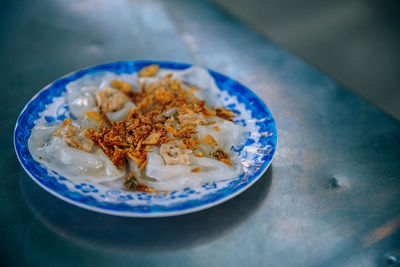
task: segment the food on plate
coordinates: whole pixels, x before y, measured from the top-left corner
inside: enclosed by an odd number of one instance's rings
[[[60,125],[39,125],[33,128],[31,136],[28,143],[30,152],[35,160],[43,164],[50,169],[58,172],[74,181],[83,181],[93,183],[107,182],[123,177],[126,173],[126,168],[117,168],[107,156],[99,147],[95,146],[91,140],[87,138],[83,130],[78,126],[73,125],[69,119]]]
[[[223,107],[219,101],[218,90],[213,79],[205,69],[194,67],[179,71],[162,69],[157,65],[150,65],[140,70],[138,74],[117,74],[105,72],[90,76],[85,76],[67,85],[67,103],[71,113],[71,117],[58,124],[40,124],[34,127],[29,142],[29,149],[34,159],[49,168],[75,181],[86,181],[92,183],[108,183],[117,184],[129,191],[139,190],[149,192],[179,190],[184,188],[200,186],[205,183],[234,178],[244,173],[236,149],[242,145],[246,132],[245,127],[234,123],[235,112]]]

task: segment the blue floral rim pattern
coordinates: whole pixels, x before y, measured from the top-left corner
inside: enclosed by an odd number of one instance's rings
[[[55,81],[40,91],[26,104],[17,121],[14,134],[14,144],[16,153],[21,164],[30,177],[43,188],[54,195],[72,204],[95,211],[112,215],[138,217],[157,217],[179,215],[197,211],[214,206],[227,200],[244,191],[262,176],[271,162],[277,145],[277,134],[274,119],[263,101],[247,88],[241,84],[219,73],[209,70],[210,75],[212,76],[221,92],[225,91],[229,95],[237,98],[237,102],[244,105],[246,110],[251,111],[251,118],[255,120],[259,136],[257,142],[258,150],[257,159],[253,158],[255,167],[237,179],[219,185],[220,182],[202,185],[201,194],[195,189],[187,188],[183,190],[168,193],[168,199],[180,199],[171,203],[152,203],[152,199],[160,198],[160,196],[139,192],[132,194],[122,194],[110,190],[103,194],[93,185],[83,183],[74,185],[74,192],[66,185],[68,179],[61,176],[54,175],[45,167],[34,160],[28,149],[28,142],[32,129],[40,115],[53,100],[65,93],[67,84],[80,78],[85,75],[103,71],[108,71],[118,74],[129,74],[137,72],[144,67],[151,64],[158,64],[162,68],[176,70],[183,70],[193,66],[189,64],[170,62],[148,61],[124,61],[94,66],[71,73]],[[45,118],[49,121],[65,119],[65,114],[55,114],[55,117]],[[249,145],[256,142],[249,138],[244,146]],[[118,201],[106,201],[107,197],[114,197]],[[132,199],[141,200],[137,203],[132,204]],[[96,197],[90,194],[100,194],[100,198]],[[234,105],[228,107],[235,110]]]

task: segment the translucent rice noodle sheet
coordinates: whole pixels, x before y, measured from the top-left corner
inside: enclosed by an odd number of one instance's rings
[[[198,88],[202,89],[194,91],[194,95],[198,98],[206,101],[208,106],[221,106],[219,95],[220,95],[218,88],[213,78],[209,73],[207,69],[194,66],[196,67],[191,67],[185,70],[176,71],[172,71],[164,69],[160,70],[158,75],[163,76],[169,73],[173,74],[172,78],[180,81],[184,84],[186,83]]]
[[[121,121],[125,119],[129,112],[130,107],[131,108],[133,108],[136,106],[131,102],[127,102],[122,109],[114,112],[107,112],[106,115],[110,121]]]
[[[70,146],[61,138],[57,136],[52,136],[59,126],[60,125],[38,125],[33,128],[31,136],[28,142],[29,150],[34,159],[49,168],[68,178],[73,181],[79,182],[98,183],[115,180],[124,176],[126,172],[125,168],[121,169],[116,168],[114,164],[109,159],[102,150],[96,147],[90,153]]]
[[[208,135],[212,136],[217,143],[220,148],[227,152],[231,154],[236,154],[236,152],[228,152],[233,148],[239,148],[242,144],[241,142],[246,138],[244,138],[248,133],[244,127],[236,124],[230,121],[219,119],[216,123],[209,125],[201,125],[196,128],[197,132],[197,136],[199,140],[203,140]],[[215,149],[214,147],[207,145],[203,144],[199,146],[200,148],[206,156],[211,156]],[[216,127],[219,130],[215,130]]]
[[[229,179],[237,177],[243,173],[241,166],[237,158],[232,158],[235,162],[233,166],[231,166],[217,160],[211,158],[190,156],[191,165],[166,165],[157,147],[152,147],[153,151],[147,154],[148,162],[146,168],[145,177],[142,176],[139,180],[142,183],[157,190],[180,190],[189,187],[198,187],[205,183]],[[191,171],[196,168],[200,168],[202,172],[196,173]]]
[[[108,72],[99,72],[94,74],[85,76],[80,79],[70,83],[66,86],[67,92],[67,102],[72,114],[77,118],[81,119],[85,117],[85,112],[91,110],[99,112],[98,104],[96,102],[96,93],[104,89],[110,88],[113,80],[121,80],[127,82],[132,85],[132,91],[138,90],[135,86],[137,83],[137,74],[128,74],[118,75]],[[122,109],[114,112],[107,112],[106,115],[112,121],[119,121],[124,119],[129,112],[129,108],[136,107],[132,102],[127,102]]]

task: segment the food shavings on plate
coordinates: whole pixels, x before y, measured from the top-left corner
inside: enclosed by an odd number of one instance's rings
[[[196,187],[206,183],[238,177],[244,172],[234,148],[239,147],[244,138],[246,131],[244,127],[233,123],[236,113],[218,104],[217,89],[212,77],[203,69],[195,67],[180,71],[162,69],[157,65],[151,65],[140,70],[138,74],[119,76],[108,73],[93,79],[86,78],[67,86],[68,105],[76,120],[68,118],[61,124],[35,125],[29,140],[29,149],[34,159],[49,168],[58,172],[71,180],[98,183],[120,181],[126,190],[131,191],[137,190],[152,193],[159,191],[178,190],[189,187]]]

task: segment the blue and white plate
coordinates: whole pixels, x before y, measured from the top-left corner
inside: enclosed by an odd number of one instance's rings
[[[170,192],[166,194],[152,194],[141,192],[129,192],[109,188],[100,184],[76,183],[47,168],[34,160],[28,149],[28,141],[33,127],[40,122],[62,121],[69,116],[69,109],[65,98],[67,84],[84,76],[103,71],[109,71],[119,75],[135,73],[145,66],[152,64],[158,64],[162,68],[176,70],[181,70],[191,67],[190,64],[150,61],[126,61],[99,65],[71,73],[51,83],[35,95],[27,104],[21,113],[15,126],[14,139],[15,151],[22,166],[32,179],[43,188],[57,197],[74,205],[94,211],[119,216],[142,217],[159,217],[179,215],[199,211],[214,206],[234,197],[248,188],[257,181],[266,170],[270,164],[276,148],[277,136],[274,120],[266,105],[249,89],[237,82],[223,75],[210,70],[210,74],[214,79],[221,92],[221,100],[224,106],[240,114],[235,118],[237,123],[246,126],[251,133],[243,146],[239,151],[239,156],[244,168],[244,174],[234,179],[212,183],[208,183],[196,188],[187,188],[183,190]]]

